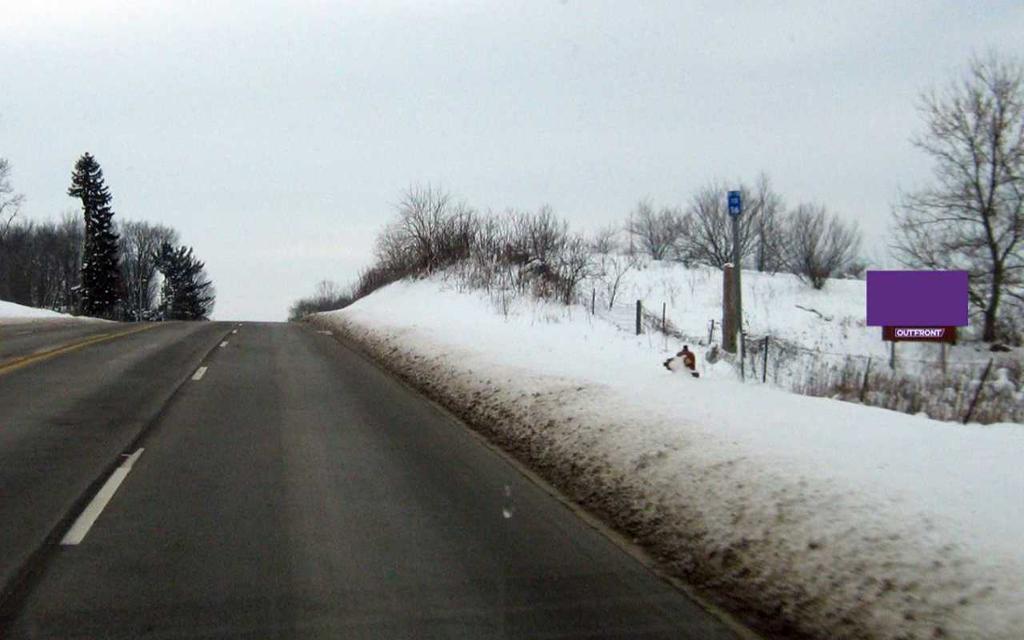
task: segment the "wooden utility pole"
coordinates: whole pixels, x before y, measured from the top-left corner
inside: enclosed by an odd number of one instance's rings
[[[763,362],[762,383],[766,383],[768,361],[769,341],[769,336],[766,335],[764,339],[763,348]]]
[[[733,264],[725,264],[723,270],[723,307],[722,330],[722,347],[726,352],[733,353],[737,352],[735,316],[735,305],[733,268]]]
[[[740,191],[729,191],[727,195],[727,211],[731,219],[733,240],[732,263],[726,265],[724,270],[725,276],[723,284],[723,348],[730,353],[736,353],[736,334],[743,331],[742,318],[741,279],[741,261],[739,217],[742,213],[742,200]]]
[[[743,326],[741,276],[742,268],[741,261],[739,215],[732,215],[732,222],[733,246],[733,277],[735,317],[735,321],[734,332],[743,332]]]

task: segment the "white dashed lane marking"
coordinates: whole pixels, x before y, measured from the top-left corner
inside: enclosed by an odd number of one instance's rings
[[[207,367],[203,366],[198,368],[192,377],[192,381],[197,381],[201,380],[207,371]]]
[[[130,471],[133,465],[145,450],[141,448],[134,453],[126,457],[125,461],[116,469],[72,526],[62,540],[61,545],[78,545],[83,541],[98,518]]]

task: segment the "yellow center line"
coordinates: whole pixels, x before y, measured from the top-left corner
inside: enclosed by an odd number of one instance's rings
[[[37,353],[16,358],[0,363],[0,375],[6,374],[23,367],[99,343],[151,329],[157,325],[148,324],[143,326],[115,333],[106,333],[95,335],[81,341],[67,344]]]

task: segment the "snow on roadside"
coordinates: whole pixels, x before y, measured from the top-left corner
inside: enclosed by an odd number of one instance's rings
[[[313,321],[340,331],[523,459],[570,496],[637,538],[679,575],[768,628],[791,629],[829,638],[1016,638],[1024,624],[1024,514],[1023,427],[1019,425],[960,426],[894,412],[738,383],[727,368],[704,366],[699,381],[667,372],[660,364],[666,355],[661,340],[627,335],[577,309],[521,301],[506,318],[481,294],[456,292],[437,279],[395,283],[341,311],[317,315]]]
[[[24,322],[42,319],[71,319],[72,316],[45,309],[36,308],[24,306],[11,302],[0,300],[0,323],[5,323]]]

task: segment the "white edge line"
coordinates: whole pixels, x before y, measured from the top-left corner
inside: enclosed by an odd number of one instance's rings
[[[140,448],[123,462],[111,475],[77,519],[61,541],[62,545],[68,546],[80,544],[85,538],[94,524],[130,471],[133,465],[141,455],[144,449]]]
[[[207,367],[203,366],[198,368],[192,377],[192,381],[197,381],[201,380],[207,371]]]

